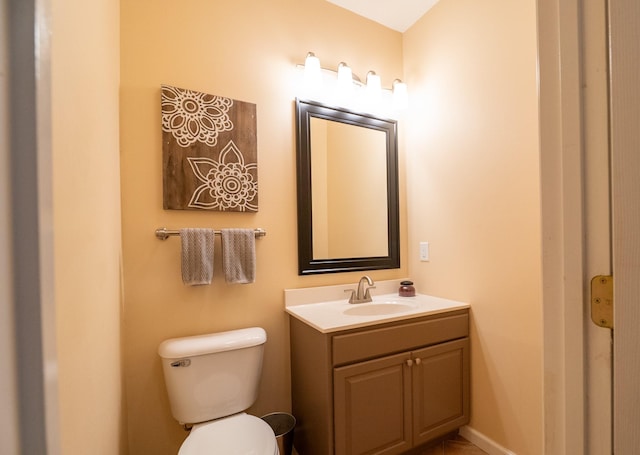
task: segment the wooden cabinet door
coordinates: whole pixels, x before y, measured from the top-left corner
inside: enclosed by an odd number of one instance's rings
[[[408,364],[411,358],[410,353],[403,353],[334,369],[334,413],[335,435],[335,455],[383,454],[388,455],[401,453],[411,447],[411,369]]]
[[[414,364],[412,368],[413,404],[413,442],[415,446],[455,430],[469,421],[469,339],[465,338],[417,350],[412,353]]]

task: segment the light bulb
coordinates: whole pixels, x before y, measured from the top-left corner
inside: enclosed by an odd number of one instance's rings
[[[379,76],[373,71],[368,71],[366,81],[367,91],[375,95],[379,94],[381,90],[381,80]]]
[[[305,81],[309,87],[317,88],[322,85],[322,80],[320,62],[318,58],[311,52],[309,52],[306,57],[305,61],[304,70],[304,75]]]
[[[393,82],[393,102],[394,108],[400,110],[408,108],[408,101],[407,84],[398,79]]]
[[[341,62],[338,66],[337,76],[339,87],[346,89],[350,88],[353,84],[353,77],[351,68],[345,63]]]

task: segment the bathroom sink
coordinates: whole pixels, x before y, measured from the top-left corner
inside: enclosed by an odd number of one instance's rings
[[[415,309],[418,306],[409,304],[392,302],[380,302],[382,303],[377,303],[355,304],[342,312],[346,315],[369,316],[378,315],[383,315],[407,312]]]
[[[348,303],[348,295],[344,292],[354,289],[348,285],[342,285],[303,289],[285,290],[286,303],[285,308],[287,313],[322,333],[326,333],[426,316],[461,309],[469,308],[469,304],[437,297],[419,294],[413,297],[402,297],[397,294],[399,280],[393,280],[386,282],[377,282],[376,292],[381,294],[371,294],[373,302],[353,304]]]

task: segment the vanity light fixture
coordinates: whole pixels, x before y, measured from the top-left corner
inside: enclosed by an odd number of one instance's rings
[[[308,52],[303,65],[296,66],[304,69],[304,83],[306,90],[313,92],[313,97],[318,95],[347,102],[352,99],[352,93],[362,89],[364,97],[362,101],[371,106],[383,102],[383,94],[393,97],[390,102],[395,110],[401,110],[407,107],[407,85],[399,79],[395,79],[391,89],[381,87],[381,78],[373,71],[368,71],[364,84],[345,62],[340,62],[336,70],[322,68],[318,57],[312,52]],[[324,78],[329,73],[329,79]],[[333,82],[329,81],[333,75]],[[323,88],[323,80],[326,84]]]

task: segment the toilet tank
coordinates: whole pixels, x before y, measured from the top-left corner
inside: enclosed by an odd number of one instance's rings
[[[162,362],[165,381],[173,417],[183,424],[192,424],[203,422],[238,413],[250,407],[256,401],[261,373],[264,344],[266,340],[266,333],[263,328],[255,327],[211,334],[170,339],[161,343],[158,349]]]

